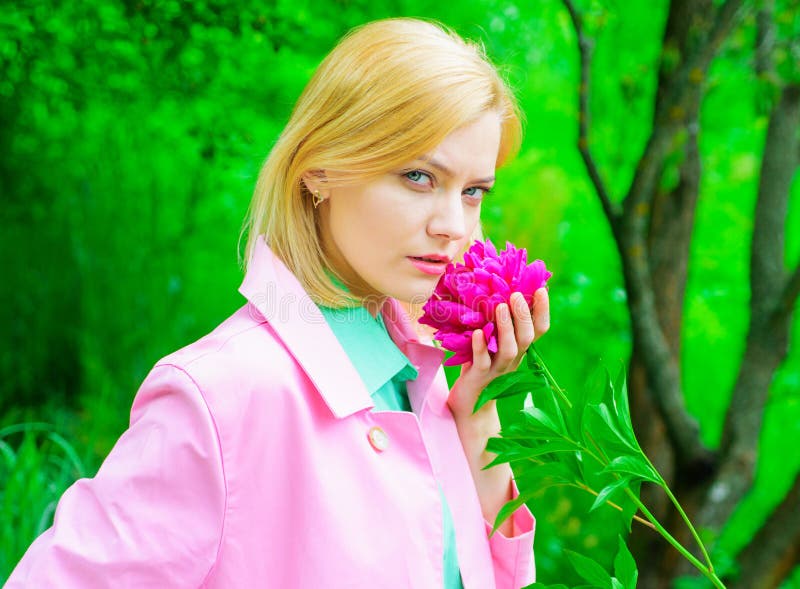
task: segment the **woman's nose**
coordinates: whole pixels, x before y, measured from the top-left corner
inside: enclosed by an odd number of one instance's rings
[[[466,235],[466,221],[463,200],[461,192],[456,190],[440,194],[436,201],[436,205],[428,225],[428,231],[433,236],[445,237],[450,240],[456,240],[463,239]]]

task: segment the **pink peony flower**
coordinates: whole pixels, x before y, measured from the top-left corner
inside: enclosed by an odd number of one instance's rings
[[[518,291],[522,293],[529,307],[535,291],[546,284],[552,273],[547,270],[544,262],[539,259],[527,265],[527,251],[516,247],[508,241],[506,249],[499,253],[488,238],[485,242],[476,241],[464,256],[464,263],[449,264],[430,298],[423,307],[424,313],[419,322],[437,328],[434,338],[441,342],[443,347],[455,353],[444,365],[458,365],[472,360],[472,334],[477,328],[483,331],[488,349],[492,353],[497,352],[498,346],[496,337],[495,312],[500,303],[510,303],[511,294]]]

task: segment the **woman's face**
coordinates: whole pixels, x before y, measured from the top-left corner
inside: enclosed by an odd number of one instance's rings
[[[436,148],[377,178],[359,184],[330,189],[322,194],[327,200],[320,208],[323,247],[337,270],[343,277],[353,293],[368,298],[366,307],[375,314],[384,297],[389,296],[405,302],[420,303],[429,297],[446,266],[465,246],[479,220],[482,198],[493,185],[501,131],[499,115],[494,111],[486,113],[474,122],[451,133]],[[419,259],[438,256],[441,261],[427,263]]]

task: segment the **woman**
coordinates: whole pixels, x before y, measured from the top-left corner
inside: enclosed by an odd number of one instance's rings
[[[473,335],[474,357],[449,391],[441,365],[443,355],[405,313],[429,297],[447,262],[461,254],[478,231],[481,200],[491,187],[496,169],[518,146],[521,127],[512,95],[478,48],[432,24],[407,18],[368,23],[347,35],[318,68],[261,171],[250,210],[247,273],[240,290],[248,302],[209,335],[158,362],[134,398],[130,424],[93,480],[79,480],[61,498],[53,527],[36,540],[10,578],[6,588],[196,587],[223,588],[518,588],[533,581],[533,518],[523,505],[494,535],[488,534],[500,507],[516,494],[507,465],[481,470],[491,459],[483,448],[500,427],[494,402],[471,414],[477,395],[496,376],[515,369],[531,341],[548,328],[547,292],[537,291],[533,313],[518,295],[498,311],[499,351],[490,356],[480,330]]]

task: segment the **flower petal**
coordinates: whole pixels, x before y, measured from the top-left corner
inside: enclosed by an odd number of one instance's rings
[[[457,262],[448,264],[431,297],[422,308],[424,313],[418,322],[437,328],[435,337],[447,349],[457,353],[444,364],[455,365],[472,360],[472,331],[477,328],[482,329],[489,352],[497,353],[498,345],[494,321],[497,305],[510,302],[510,296],[515,291],[520,291],[530,306],[535,290],[544,285],[552,275],[540,259],[527,265],[527,251],[507,241],[505,250],[498,252],[494,244],[488,239],[483,242],[475,241],[464,255],[464,263]]]

